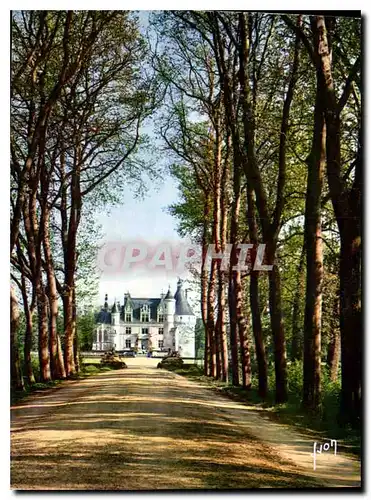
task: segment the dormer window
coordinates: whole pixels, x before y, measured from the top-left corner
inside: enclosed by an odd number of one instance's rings
[[[159,323],[163,323],[164,321],[163,306],[161,303],[157,309],[157,320]]]
[[[126,311],[125,314],[125,322],[132,322],[132,312],[130,311]]]
[[[149,306],[147,305],[143,305],[141,309],[141,321],[144,322],[149,322],[150,315],[149,310]]]

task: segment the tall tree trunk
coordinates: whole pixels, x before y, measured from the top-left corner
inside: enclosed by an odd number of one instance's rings
[[[227,299],[226,295],[227,291],[228,274],[219,267],[219,286],[218,291],[219,295],[218,300],[220,312],[219,323],[220,321],[220,336],[221,342],[222,364],[221,370],[222,374],[222,381],[228,382],[229,363],[226,316]],[[221,212],[220,235],[220,241],[221,251],[224,253],[226,249],[228,229],[228,219],[227,196],[226,190],[229,179],[230,161],[230,135],[227,133],[227,148],[222,172],[221,187],[221,202],[220,206]]]
[[[217,320],[219,333],[220,342],[221,360],[220,358],[221,366],[221,373],[220,377],[222,381],[227,382],[228,380],[228,349],[227,340],[226,317],[226,286],[224,273],[219,267],[218,284],[218,316]]]
[[[77,373],[80,371],[80,348],[78,335],[77,328],[77,322],[76,301],[76,289],[74,286],[73,293],[73,320],[74,336],[73,334],[74,340],[74,357],[75,369]]]
[[[232,249],[230,257],[229,292],[230,339],[231,349],[232,373],[232,381],[233,385],[239,385],[239,371],[238,348],[238,336],[240,340],[243,368],[243,383],[247,383],[247,363],[245,337],[246,331],[242,315],[241,292],[241,280],[239,271],[233,270],[238,263],[238,231],[241,196],[241,189],[240,185],[241,179],[240,166],[239,162],[234,161],[233,168],[233,194],[234,194],[231,213],[230,241],[232,245]]]
[[[37,297],[38,323],[38,328],[39,338],[38,340],[39,350],[40,381],[46,382],[51,380],[50,359],[49,346],[48,312],[48,301],[43,284],[41,282],[38,284]]]
[[[212,237],[216,253],[221,251],[220,233],[221,231],[221,201],[222,153],[222,146],[221,127],[220,112],[217,108],[214,113],[215,123],[215,144],[213,153],[214,157],[213,172],[213,185],[214,189],[213,198],[213,222]],[[221,333],[220,323],[213,318],[213,332],[214,332],[212,373],[215,378],[220,379],[222,371]],[[215,292],[217,281],[218,268],[221,266],[220,260],[213,262],[210,280],[209,291],[213,282],[213,288],[212,293],[215,303]],[[214,310],[214,303],[213,305],[213,312]]]
[[[340,292],[341,296],[340,303],[341,356],[342,378],[341,416],[344,421],[348,420],[355,423],[359,422],[361,414],[361,390],[362,370],[361,366],[362,354],[361,344],[362,338],[362,321],[360,300],[361,278],[360,263],[361,259],[360,244],[360,225],[355,220],[353,229],[347,224],[349,233],[345,234],[341,245],[340,260]]]
[[[62,356],[59,348],[57,328],[58,306],[58,298],[56,281],[50,244],[49,223],[49,213],[46,213],[44,220],[44,234],[43,243],[45,262],[46,272],[48,284],[49,312],[50,310],[49,323],[49,344],[50,354],[51,374],[53,379],[61,379],[66,378],[66,374],[64,366],[63,356]]]
[[[64,327],[65,336],[64,345],[64,362],[67,378],[71,375],[75,374],[76,370],[75,366],[74,349],[74,337],[73,314],[73,290],[67,289],[64,293],[62,297],[63,303]]]
[[[308,171],[305,218],[305,237],[307,274],[306,279],[306,300],[304,324],[304,335],[303,402],[304,406],[312,410],[318,410],[320,406],[321,386],[321,336],[323,260],[321,222],[321,198],[325,161],[326,132],[322,108],[320,83],[318,80],[314,120],[314,126],[312,150],[308,159]]]
[[[276,381],[276,403],[282,403],[287,401],[287,376],[286,347],[285,332],[284,328],[282,311],[281,288],[280,274],[277,263],[275,261],[275,254],[276,246],[273,242],[267,248],[267,262],[274,267],[269,273],[269,305],[271,325],[271,329],[273,334],[274,346],[275,373]]]
[[[28,382],[31,385],[35,383],[35,379],[33,371],[31,354],[33,343],[33,326],[34,304],[34,300],[32,300],[31,306],[28,301],[25,278],[23,274],[21,278],[22,288],[22,297],[25,316],[26,323],[26,327],[24,345],[24,367]]]
[[[238,349],[237,326],[237,313],[236,294],[234,288],[236,283],[230,273],[228,292],[229,315],[230,327],[230,340],[231,358],[232,380],[232,385],[239,386],[239,370]]]
[[[215,333],[215,316],[214,312],[215,302],[215,289],[216,281],[217,265],[215,260],[212,260],[208,286],[207,301],[208,305],[207,310],[207,321],[208,337],[210,340],[210,359],[209,363],[210,367],[210,375],[215,378],[217,374],[216,355],[217,345],[217,341]]]
[[[202,251],[201,274],[201,308],[202,318],[204,326],[205,336],[204,361],[204,373],[207,377],[211,375],[210,362],[210,347],[211,347],[209,331],[207,321],[208,313],[207,315],[208,305],[207,295],[208,285],[208,274],[205,262],[207,251],[208,239],[207,235],[209,212],[208,196],[205,196],[204,209],[204,220],[202,240]]]
[[[333,301],[333,307],[332,316],[330,322],[331,331],[327,354],[327,364],[329,372],[330,379],[332,382],[336,382],[338,378],[338,374],[341,351],[340,337],[339,324],[339,297],[335,297]]]
[[[10,337],[11,359],[11,385],[12,389],[17,390],[24,390],[24,384],[21,369],[19,357],[18,345],[17,336],[17,329],[19,320],[19,316],[18,303],[17,298],[12,285],[10,291],[10,310],[11,314],[10,323]]]
[[[241,357],[242,379],[242,386],[246,389],[251,389],[251,361],[246,320],[243,313],[242,294],[241,275],[241,271],[235,271],[234,278],[234,288],[236,295],[236,312],[238,328]]]
[[[76,245],[77,233],[81,215],[81,206],[82,202],[81,197],[80,180],[81,158],[81,145],[76,141],[74,162],[71,175],[70,190],[70,209],[68,212],[68,197],[65,167],[65,156],[63,151],[61,155],[61,161],[62,184],[60,210],[61,208],[62,234],[64,261],[64,271],[63,302],[65,333],[64,331],[65,341],[64,345],[65,349],[64,356],[66,375],[68,377],[76,372],[74,349],[75,324],[74,315],[74,299],[75,277],[77,262],[77,252]]]
[[[259,294],[259,271],[251,269],[250,278],[250,287],[249,291],[250,297],[250,304],[252,320],[252,326],[255,344],[255,350],[258,368],[258,392],[261,398],[266,398],[268,386],[268,370],[266,353],[262,327]],[[256,253],[256,246],[258,243],[258,231],[254,209],[253,193],[250,187],[247,190],[247,215],[249,228],[250,242],[254,245],[254,249],[252,253],[252,257],[251,261],[255,263]]]
[[[301,321],[301,316],[300,312],[301,308],[301,299],[304,295],[305,275],[305,265],[304,267],[306,251],[305,250],[305,241],[303,243],[298,269],[297,288],[294,298],[292,321],[292,336],[291,359],[293,361],[303,359],[303,346],[304,348],[302,329],[303,331],[303,325]]]

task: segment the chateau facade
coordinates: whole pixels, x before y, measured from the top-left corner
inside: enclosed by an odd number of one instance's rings
[[[160,298],[132,298],[129,292],[125,294],[123,306],[116,299],[113,306],[109,308],[107,295],[106,294],[104,307],[96,316],[96,329],[93,350],[98,351],[107,350],[114,347],[116,351],[128,351],[136,348],[148,351],[163,351],[174,350],[179,352],[182,357],[195,358],[195,330],[196,318],[188,302],[183,287],[182,280],[178,280],[177,292],[173,296],[169,287],[167,294],[161,294]]]

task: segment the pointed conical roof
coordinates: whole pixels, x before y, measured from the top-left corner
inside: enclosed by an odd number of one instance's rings
[[[172,299],[174,298],[171,293],[171,290],[170,285],[167,293],[165,297],[165,300]]]
[[[194,314],[191,307],[188,302],[184,292],[183,287],[182,289],[183,282],[180,278],[178,281],[177,290],[174,297],[176,301],[175,313],[178,315],[186,316],[187,315],[191,315],[193,316]]]
[[[124,305],[124,309],[126,310],[129,309],[133,309],[133,302],[132,300],[129,292],[128,291],[125,295]]]

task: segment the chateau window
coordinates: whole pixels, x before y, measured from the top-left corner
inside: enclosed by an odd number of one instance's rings
[[[158,340],[158,348],[161,349],[164,347],[164,341],[162,340]]]
[[[131,348],[131,339],[126,339],[126,348]]]
[[[164,323],[164,315],[161,313],[159,313],[158,318],[158,322],[162,323],[163,321]]]
[[[164,328],[159,328],[158,333],[158,334],[163,335],[164,331]]]
[[[126,327],[126,335],[131,335],[131,327]]]
[[[132,322],[132,313],[130,312],[126,312],[125,315],[125,322]]]
[[[149,322],[149,316],[150,318],[149,310],[149,306],[147,305],[143,305],[141,309],[141,321],[144,322]]]
[[[108,337],[108,330],[104,330],[104,342],[108,342],[109,338]]]
[[[149,331],[149,329],[147,328],[142,328],[142,335],[148,335]]]

